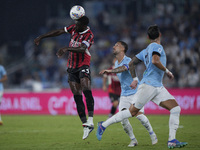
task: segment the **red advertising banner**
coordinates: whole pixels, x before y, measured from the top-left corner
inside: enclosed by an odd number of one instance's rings
[[[35,93],[31,92],[17,93],[4,93],[1,104],[0,110],[2,114],[44,114],[57,115],[61,114],[70,115],[77,115],[76,106],[74,101],[73,96],[70,90],[62,90],[59,92],[49,92]],[[169,91],[176,99],[181,108],[181,114],[200,114],[200,89],[169,89]],[[95,89],[92,92],[94,97],[95,103],[95,108],[94,114],[109,114],[111,106],[111,103],[107,93],[101,90]],[[167,114],[170,112],[151,102],[145,105],[145,114]]]

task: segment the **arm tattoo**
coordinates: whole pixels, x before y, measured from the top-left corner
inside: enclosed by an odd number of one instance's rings
[[[126,71],[128,69],[124,66],[122,66],[112,69],[112,73],[118,73]]]
[[[137,64],[141,62],[137,57],[133,57],[129,64],[129,68],[132,78],[136,77],[136,74],[135,69]]]

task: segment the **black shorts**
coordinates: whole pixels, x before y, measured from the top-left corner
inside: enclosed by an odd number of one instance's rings
[[[80,79],[85,77],[89,78],[90,81],[91,79],[91,75],[89,66],[83,66],[77,69],[75,69],[71,70],[73,69],[69,69],[67,70],[68,74],[68,82],[70,81],[78,83],[80,83]]]
[[[109,93],[109,95],[111,102],[118,101],[119,101],[120,95],[115,94],[111,93]]]

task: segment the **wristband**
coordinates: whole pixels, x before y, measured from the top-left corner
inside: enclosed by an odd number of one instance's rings
[[[166,73],[170,72],[166,67],[165,73]]]
[[[137,80],[138,82],[138,77],[134,77],[133,80]]]

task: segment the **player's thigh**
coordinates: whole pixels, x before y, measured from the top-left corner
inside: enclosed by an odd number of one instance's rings
[[[68,82],[71,81],[71,82],[75,82],[80,84],[79,72],[68,72]]]
[[[174,107],[178,106],[178,104],[175,99],[174,96],[171,95],[165,87],[161,87],[159,88],[158,89],[158,95],[154,98],[153,102],[162,107],[168,110],[170,110]]]
[[[68,82],[71,90],[74,95],[81,95],[82,93],[82,91],[79,77],[79,73],[75,72],[77,73],[68,73]]]
[[[125,109],[129,109],[131,105],[131,102],[132,98],[131,98],[133,95],[129,96],[121,96],[120,98],[119,107],[119,111],[121,111]]]
[[[134,100],[136,100],[132,103],[135,103],[135,107],[139,109],[142,109],[146,103],[150,101],[156,96],[157,92],[155,87],[145,84],[140,84],[142,85],[139,85],[138,89],[134,96]]]
[[[71,92],[72,90],[73,95],[82,95],[82,91],[81,84],[73,81],[68,81],[70,86]]]
[[[87,90],[91,90],[91,75],[90,70],[88,66],[84,67],[83,67],[81,71],[79,73],[79,77],[81,85],[83,91]]]
[[[171,100],[167,100],[160,103],[160,106],[168,110],[172,110],[171,109],[177,106],[179,106],[175,99],[169,99]]]
[[[169,93],[165,87],[161,87],[157,88],[158,93],[154,99],[152,101],[158,105],[169,110],[174,107],[177,106],[178,106],[178,105],[174,97],[175,96],[173,96]]]
[[[80,79],[81,86],[83,91],[90,90],[91,90],[91,83],[90,79],[89,79],[86,77]]]
[[[135,93],[131,98],[131,105],[132,103],[135,107],[135,104],[137,100],[136,95],[135,97]],[[139,114],[144,113],[144,107],[143,107],[139,110],[138,114],[139,112]]]

